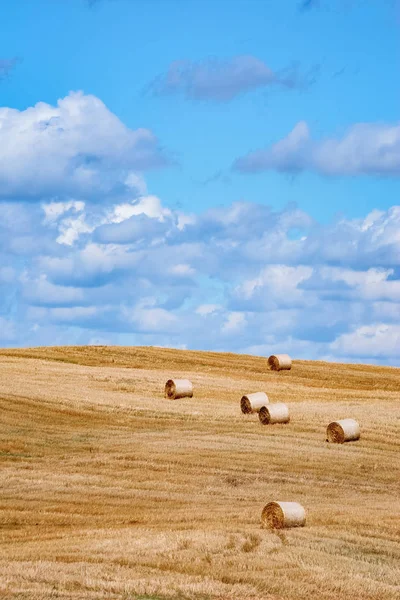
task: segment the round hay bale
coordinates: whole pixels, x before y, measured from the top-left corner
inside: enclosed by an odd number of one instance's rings
[[[327,441],[333,443],[341,443],[358,440],[360,437],[360,427],[357,421],[349,418],[330,423],[327,428]]]
[[[268,395],[264,392],[256,392],[242,396],[240,404],[242,413],[247,414],[258,412],[260,409],[262,407],[269,403]]]
[[[262,511],[261,520],[263,526],[274,529],[305,526],[306,516],[304,508],[298,502],[288,502],[274,501],[267,504]]]
[[[193,385],[189,380],[185,379],[177,379],[173,380],[171,379],[166,382],[165,388],[165,397],[171,399],[177,399],[185,397],[193,397]]]
[[[268,359],[268,364],[272,370],[278,371],[281,370],[290,370],[292,365],[292,360],[288,354],[278,354],[276,355],[271,355]]]
[[[279,423],[288,423],[290,419],[288,406],[283,403],[277,403],[273,404],[269,404],[268,406],[263,406],[259,411],[259,420],[263,425]]]

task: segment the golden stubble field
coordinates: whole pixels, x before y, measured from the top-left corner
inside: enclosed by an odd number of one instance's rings
[[[0,598],[147,599],[333,599],[391,600],[400,597],[400,369],[295,361],[291,372],[269,372],[266,358],[154,348],[60,347],[0,351]],[[262,427],[256,415],[241,415],[239,404],[242,393],[265,390],[272,400],[290,404],[291,424]],[[260,528],[261,508],[270,500],[293,500],[302,503],[307,512],[307,527],[275,532]],[[335,445],[325,443],[326,425],[333,420],[347,417],[358,419],[363,431],[359,442]],[[195,387],[194,398],[172,401],[163,399],[164,384],[169,377],[190,377]]]

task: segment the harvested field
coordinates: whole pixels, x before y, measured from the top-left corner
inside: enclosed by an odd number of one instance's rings
[[[181,351],[156,348],[59,347],[0,351],[0,598],[43,599],[197,599],[346,600],[350,598],[393,600],[400,595],[400,475],[399,452],[400,416],[400,369],[294,361],[291,371],[271,372],[265,358],[228,354]],[[271,401],[290,405],[291,424],[262,427],[256,414],[251,418],[241,413],[238,399],[249,390],[265,389]],[[306,527],[278,531],[260,528],[262,507],[274,500],[299,502],[307,512]],[[361,440],[348,444],[326,444],[326,423],[342,418],[356,418],[362,430]],[[195,397],[169,402],[164,399],[164,384],[172,376],[193,381]]]

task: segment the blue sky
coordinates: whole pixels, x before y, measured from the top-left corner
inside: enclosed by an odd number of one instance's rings
[[[95,342],[160,345],[264,353],[285,348],[300,357],[398,364],[400,356],[400,207],[399,45],[400,11],[397,0],[241,1],[173,0],[15,0],[1,6],[0,37],[0,346]]]

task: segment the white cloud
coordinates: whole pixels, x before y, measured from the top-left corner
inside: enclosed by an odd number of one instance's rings
[[[55,201],[47,203],[42,203],[42,208],[45,214],[45,223],[51,223],[56,222],[66,213],[70,211],[77,213],[82,212],[85,207],[85,203],[81,201],[70,200],[65,202],[59,202]]]
[[[90,242],[84,248],[74,251],[72,250],[68,256],[63,257],[43,256],[38,260],[37,265],[40,271],[46,273],[49,278],[55,283],[59,285],[79,286],[88,287],[104,285],[110,278],[114,280],[119,273],[134,268],[140,258],[135,255],[126,252],[123,247],[111,245],[101,245]]]
[[[135,306],[131,308],[125,307],[122,312],[123,316],[131,323],[136,326],[139,331],[150,332],[155,332],[159,334],[166,332],[173,332],[179,322],[177,316],[166,310],[156,306],[158,300],[151,298],[144,298]]]
[[[85,297],[82,289],[68,286],[58,286],[48,281],[45,273],[36,279],[31,279],[26,273],[21,276],[21,280],[23,284],[23,294],[26,301],[33,305],[52,306],[63,306],[73,304],[79,304],[83,302]]]
[[[217,312],[223,308],[221,305],[217,304],[203,304],[199,306],[198,306],[196,310],[196,313],[204,317],[212,314],[216,312]]]
[[[144,196],[147,195],[147,186],[145,181],[143,177],[137,173],[130,172],[125,180],[125,185],[132,189],[134,191],[140,196]]]
[[[355,124],[341,137],[313,140],[307,123],[299,122],[287,136],[268,148],[251,152],[243,157],[236,160],[234,166],[237,170],[245,172],[254,172],[270,170],[275,170],[294,173],[306,170],[314,171],[329,176],[344,176],[365,175],[400,176],[400,124],[368,123]]]
[[[22,301],[26,306],[26,318],[41,327],[36,333],[43,341],[47,330],[46,319],[58,328],[68,326],[83,329],[90,331],[90,339],[103,330],[119,343],[121,335],[136,334],[135,343],[145,343],[249,351],[269,347],[279,350],[283,345],[304,357],[328,356],[349,359],[343,336],[378,322],[392,327],[399,319],[399,245],[397,238],[398,208],[373,213],[359,220],[345,220],[323,227],[315,225],[307,215],[296,209],[274,212],[265,207],[243,203],[193,216],[183,228],[179,230],[177,215],[170,210],[167,215],[158,198],[156,203],[142,204],[139,210],[157,207],[151,217],[144,213],[120,215],[122,220],[101,227],[125,227],[127,235],[125,243],[114,243],[115,233],[96,244],[99,227],[71,247],[66,247],[56,256],[52,250],[31,261],[23,287]],[[336,241],[335,256],[342,266],[326,266],[326,247],[331,237]],[[64,212],[48,224],[46,231],[58,236],[60,223],[70,218],[70,212]],[[111,207],[105,216],[101,209],[92,219],[105,223],[114,212]],[[290,239],[292,227],[305,231],[308,235]],[[393,361],[393,349],[388,345],[388,356],[367,360]],[[136,242],[141,236],[146,241],[143,246]],[[376,262],[376,267],[364,266]]]
[[[244,313],[238,312],[229,312],[226,317],[226,319],[221,329],[223,333],[232,333],[239,331],[245,327],[246,323],[246,317]]]
[[[148,129],[129,130],[97,97],[73,92],[58,101],[57,106],[51,106],[42,102],[23,111],[7,108],[0,108],[0,195],[9,199],[29,198],[40,201],[45,197],[64,196],[96,199],[109,194],[121,194],[125,187],[131,192],[136,182],[140,192],[144,187],[141,179],[134,180],[134,171],[165,165],[165,158],[158,148],[157,138]]]
[[[187,225],[195,225],[196,223],[196,218],[194,215],[184,214],[186,213],[177,212],[176,214],[177,222],[177,226],[178,230],[183,231]]]
[[[352,332],[343,334],[336,339],[331,345],[331,349],[334,354],[363,357],[386,357],[388,356],[400,358],[400,324],[391,324],[379,323],[366,326],[361,326]]]
[[[282,305],[286,307],[291,306],[312,303],[306,293],[297,286],[308,279],[313,275],[313,267],[300,265],[295,267],[279,264],[266,266],[256,278],[243,281],[234,291],[234,296],[242,306],[247,304],[249,308],[258,309],[266,309]]]
[[[71,246],[79,239],[80,235],[86,233],[90,233],[94,228],[87,224],[85,219],[85,215],[80,215],[79,217],[66,219],[61,222],[59,227],[60,235],[55,239],[59,244],[63,244]]]
[[[395,273],[395,269],[381,269],[373,268],[359,271],[334,267],[322,267],[315,271],[315,277],[309,281],[307,285],[308,289],[318,290],[322,294],[329,294],[333,291],[339,296],[362,300],[380,300],[385,301],[400,302],[400,280],[396,279],[390,279]]]
[[[209,58],[202,61],[194,61],[182,60],[172,62],[166,74],[160,76],[149,86],[155,94],[183,93],[188,99],[197,100],[210,100],[216,102],[226,102],[245,92],[268,86],[276,85],[287,89],[302,88],[310,83],[315,75],[314,69],[305,75],[301,75],[297,67],[291,67],[275,72],[261,60],[251,55],[240,55],[225,60],[214,58]]]
[[[137,201],[130,203],[125,203],[114,206],[107,219],[108,223],[119,223],[131,217],[143,214],[150,218],[154,218],[163,221],[165,217],[171,216],[171,211],[168,209],[163,207],[159,198],[153,195],[140,197]]]
[[[400,207],[394,206],[386,211],[374,211],[360,219],[342,219],[326,225],[318,225],[307,213],[291,206],[277,212],[264,205],[240,202],[194,214],[188,214],[165,207],[159,198],[149,193],[140,175],[133,169],[122,170],[117,179],[127,187],[123,195],[113,194],[99,204],[79,194],[52,195],[36,203],[0,202],[0,325],[3,329],[1,344],[87,343],[94,339],[106,339],[111,343],[139,344],[253,352],[287,351],[304,358],[328,357],[349,360],[364,356],[365,360],[393,364],[398,360],[396,329],[400,320]]]
[[[174,275],[185,277],[188,276],[192,276],[197,272],[190,265],[186,264],[178,264],[173,266],[167,271],[170,273]]]

